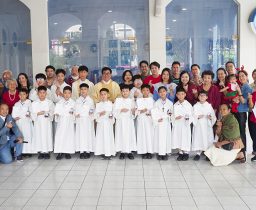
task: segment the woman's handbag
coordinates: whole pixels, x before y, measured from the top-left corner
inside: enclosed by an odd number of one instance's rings
[[[222,149],[229,151],[231,151],[233,149],[234,145],[234,143],[232,142],[229,143],[222,146]]]

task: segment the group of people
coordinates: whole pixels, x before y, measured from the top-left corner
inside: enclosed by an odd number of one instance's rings
[[[178,153],[177,161],[187,161],[190,154],[195,153],[193,158],[196,162],[204,155],[214,166],[226,165],[237,159],[241,162],[246,162],[246,132],[247,114],[250,133],[253,143],[253,154],[256,155],[256,112],[255,104],[256,98],[256,69],[252,74],[254,82],[249,85],[248,80],[248,74],[243,68],[236,69],[234,63],[230,61],[226,63],[225,68],[219,68],[216,73],[216,81],[214,81],[214,73],[208,69],[201,73],[199,64],[193,64],[190,71],[181,71],[181,64],[177,61],[173,62],[171,69],[165,68],[161,70],[159,62],[140,61],[139,66],[139,72],[135,75],[129,70],[125,70],[122,76],[123,82],[119,84],[112,80],[112,70],[108,67],[102,67],[102,80],[95,85],[87,79],[89,70],[86,66],[73,66],[69,77],[64,69],[56,69],[52,66],[45,67],[45,74],[41,73],[35,75],[35,83],[32,88],[28,77],[25,73],[20,73],[16,81],[12,77],[12,72],[8,70],[3,71],[0,113],[0,161],[4,163],[10,163],[14,158],[21,162],[23,154],[38,154],[38,159],[49,159],[52,151],[57,154],[56,159],[59,160],[63,158],[70,159],[75,152],[80,152],[80,159],[90,158],[91,154],[101,155],[103,159],[109,159],[119,153],[119,159],[134,159],[135,152],[145,159],[151,159],[155,153],[158,160],[167,160],[170,153]],[[256,161],[255,155],[251,160]]]

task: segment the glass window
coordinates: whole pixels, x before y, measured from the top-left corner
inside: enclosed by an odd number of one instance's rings
[[[113,70],[113,78],[119,82],[124,69],[130,69],[134,72],[138,72],[138,62],[143,59],[149,60],[149,52],[144,50],[148,43],[148,0],[133,0],[129,1],[109,0],[48,0],[50,51],[50,60],[51,64],[58,68],[63,68],[70,69],[72,65],[78,65],[83,64],[88,66],[90,70],[90,79],[94,82],[98,82],[100,75],[100,69],[104,66],[110,66]]]
[[[31,79],[32,77],[32,60],[31,37],[30,15],[30,11],[22,2],[15,0],[0,0],[0,36],[0,70],[9,69],[13,72],[15,78],[20,72],[26,72]]]
[[[167,65],[170,66],[173,61],[177,60],[181,62],[183,66],[183,69],[189,70],[191,64],[196,63],[200,65],[202,70],[212,70],[216,71],[217,68],[224,65],[226,61],[233,60],[237,65],[238,32],[237,25],[238,7],[234,0],[198,0],[191,2],[191,0],[174,0],[166,7],[166,45]]]

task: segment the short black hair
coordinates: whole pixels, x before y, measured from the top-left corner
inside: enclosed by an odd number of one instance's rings
[[[252,76],[255,72],[256,74],[256,69],[254,69],[252,73]]]
[[[145,89],[146,88],[150,90],[150,85],[146,84],[144,84],[141,86],[141,90]]]
[[[160,68],[160,64],[158,62],[154,61],[155,62],[151,62],[149,66],[150,70],[152,66],[156,66],[156,67]]]
[[[44,86],[39,86],[37,89],[38,93],[40,91],[47,91],[47,88]]]
[[[120,86],[121,91],[124,89],[129,89],[130,91],[130,86],[125,84],[124,84]]]
[[[165,89],[163,90],[167,91],[167,88],[164,86],[160,86],[158,89],[158,92],[160,92],[160,90]]]
[[[29,94],[29,92],[27,88],[20,88],[19,90],[19,94],[21,92],[28,94]]]
[[[45,71],[46,73],[47,69],[53,69],[54,73],[55,71],[55,67],[51,65],[49,65],[45,67]]]
[[[235,74],[231,74],[227,76],[227,79],[230,80],[232,78],[237,78]]]
[[[142,81],[142,79],[141,75],[137,75],[139,74],[133,76],[133,81],[135,81],[137,79],[141,79]]]
[[[231,111],[231,105],[229,104],[222,104],[218,107],[224,106],[223,105],[227,107],[229,111],[230,109]]]
[[[46,80],[46,78],[45,74],[41,73],[37,73],[39,74],[36,74],[35,79],[37,80],[38,79],[42,79]]]
[[[174,64],[175,66],[176,64],[180,66],[181,65],[179,61],[174,61],[172,64],[172,68]]]
[[[180,86],[176,88],[176,95],[178,92],[182,92],[186,93],[185,89],[182,87]]]
[[[111,75],[112,73],[112,72],[111,68],[107,67],[103,67],[101,72],[102,74],[106,71],[110,71]]]
[[[60,74],[61,73],[65,76],[66,75],[66,71],[63,69],[57,69],[56,71],[56,75]]]
[[[70,86],[66,86],[63,88],[63,92],[67,90],[68,90],[72,92],[72,88]]]
[[[140,60],[139,67],[140,65],[140,68],[143,63],[147,65],[148,66],[149,65],[148,61],[144,60],[142,60],[141,62]]]
[[[202,74],[202,78],[206,75],[212,76],[211,77],[213,81],[214,78],[214,72],[211,70],[205,70]]]
[[[198,67],[200,71],[200,66],[197,64],[192,64],[191,67],[191,71],[193,67]]]
[[[101,92],[105,92],[109,93],[109,90],[107,88],[104,88],[100,89],[100,94]]]
[[[89,72],[89,70],[87,66],[83,65],[81,65],[80,67],[79,65],[78,72],[84,71]]]
[[[228,61],[225,63],[225,67],[226,69],[228,64],[233,64],[234,67],[235,65],[233,61]]]
[[[80,89],[84,87],[89,89],[89,85],[85,83],[82,83],[82,85],[81,83],[79,87]]]
[[[131,75],[133,79],[133,74],[131,70],[125,70],[122,75],[122,80],[125,81],[124,79],[127,72],[129,72]]]
[[[204,95],[208,96],[208,91],[202,90],[200,90],[198,96],[201,94],[206,94]]]

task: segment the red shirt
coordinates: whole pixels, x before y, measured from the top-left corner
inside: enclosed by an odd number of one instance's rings
[[[250,119],[251,122],[256,123],[256,118],[253,112],[251,112]],[[253,92],[252,95],[252,101],[255,106],[256,100],[256,92]]]
[[[2,102],[7,104],[9,108],[9,114],[13,113],[12,112],[12,109],[16,102],[18,102],[20,100],[19,97],[19,93],[16,89],[16,91],[15,95],[13,95],[9,94],[9,91],[4,92],[2,96]]]
[[[148,76],[144,79],[143,83],[145,84],[149,84],[151,80],[151,84],[155,84],[161,82],[161,75],[159,75],[159,76],[155,78],[151,75],[149,76]],[[153,85],[150,90],[153,95],[154,89]]]

